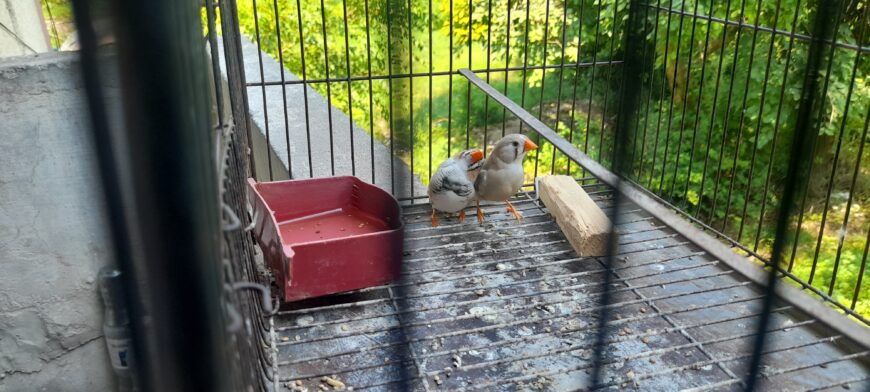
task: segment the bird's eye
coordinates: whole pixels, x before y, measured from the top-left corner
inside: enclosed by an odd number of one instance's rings
[[[514,141],[513,143],[512,141],[513,146],[516,146],[514,147],[518,146],[518,142]]]

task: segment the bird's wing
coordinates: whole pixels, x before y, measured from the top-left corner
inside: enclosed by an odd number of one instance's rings
[[[486,179],[487,175],[487,171],[485,170],[480,170],[474,182],[474,188],[477,193],[480,193],[480,189],[484,186]]]
[[[450,191],[460,196],[465,197],[469,196],[473,190],[472,184],[467,180],[466,173],[461,170],[457,165],[451,165],[440,168],[433,177],[429,183],[433,193],[441,193]]]

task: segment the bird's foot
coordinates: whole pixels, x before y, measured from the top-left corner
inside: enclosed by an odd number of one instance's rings
[[[513,205],[507,200],[504,201],[507,205],[507,211],[509,212],[514,216],[518,223],[521,222],[522,218],[523,218],[521,213],[515,209]]]
[[[463,223],[466,216],[465,211],[466,210],[461,210],[459,213],[458,217],[459,223]]]
[[[432,227],[437,227],[439,223],[438,222],[436,211],[434,208],[432,211],[431,217],[431,221]]]
[[[479,223],[483,223],[485,219],[485,217],[483,212],[481,209],[478,200],[476,207],[476,212],[477,218]]]

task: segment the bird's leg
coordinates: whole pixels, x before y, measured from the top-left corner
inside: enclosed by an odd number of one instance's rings
[[[505,202],[507,205],[507,211],[511,213],[516,219],[520,223],[522,219],[522,214],[514,208],[514,207],[506,198]]]
[[[459,221],[459,223],[463,223],[466,215],[465,214],[465,209],[461,210],[458,217]]]
[[[437,227],[438,225],[438,221],[436,211],[433,207],[432,211],[431,218],[432,227]]]
[[[479,200],[476,201],[476,205],[477,213],[476,211],[478,222],[481,223],[484,221],[484,216],[485,218],[483,211],[481,210]]]

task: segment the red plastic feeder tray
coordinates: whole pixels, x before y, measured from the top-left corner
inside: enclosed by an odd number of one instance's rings
[[[254,234],[264,252],[264,258],[283,294],[284,301],[294,301],[384,284],[398,278],[402,257],[404,224],[401,218],[399,203],[392,195],[355,177],[338,177],[258,183],[249,178],[249,195],[254,208]]]

